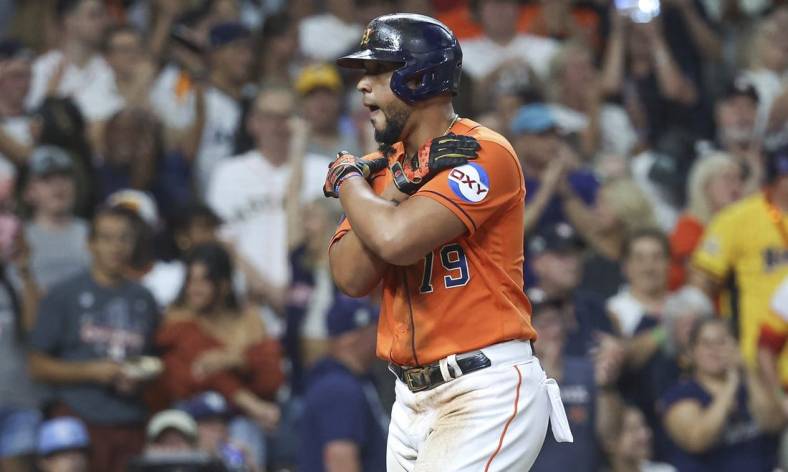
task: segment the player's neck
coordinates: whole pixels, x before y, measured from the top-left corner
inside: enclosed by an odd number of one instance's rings
[[[448,129],[456,117],[452,104],[449,101],[441,105],[437,105],[421,108],[414,112],[420,114],[417,116],[412,116],[410,121],[413,123],[411,132],[405,134],[404,142],[406,155],[410,156],[416,153],[421,146],[437,137],[447,134]]]

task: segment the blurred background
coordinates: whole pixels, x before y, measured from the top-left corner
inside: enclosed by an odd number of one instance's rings
[[[558,445],[549,434],[533,471],[757,471],[788,470],[788,447],[781,446],[788,406],[784,347],[788,329],[788,1],[760,0],[0,0],[0,471],[228,470],[233,471],[382,471],[394,379],[374,354],[378,295],[353,300],[338,293],[329,275],[326,250],[342,210],[321,195],[327,163],[342,149],[361,156],[378,148],[352,72],[336,69],[333,59],[356,47],[367,22],[383,13],[412,12],[436,16],[456,33],[464,50],[462,92],[454,99],[457,112],[492,128],[511,140],[527,177],[524,278],[540,337],[535,348],[548,375],[558,379],[576,443]]]

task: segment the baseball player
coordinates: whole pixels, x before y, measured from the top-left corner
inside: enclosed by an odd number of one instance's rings
[[[531,305],[523,292],[523,226],[525,189],[522,171],[510,143],[500,135],[454,113],[450,97],[457,93],[463,56],[456,37],[444,24],[426,16],[396,13],[371,20],[363,34],[360,50],[337,60],[338,65],[364,71],[357,87],[371,113],[371,122],[382,151],[360,158],[341,151],[329,168],[323,193],[340,199],[346,215],[330,245],[330,265],[336,284],[346,294],[360,297],[382,284],[383,294],[376,354],[389,362],[396,379],[396,398],[387,440],[387,471],[526,471],[533,463],[541,447],[550,419],[557,441],[572,441],[556,382],[547,378],[531,348],[536,334],[530,322]]]

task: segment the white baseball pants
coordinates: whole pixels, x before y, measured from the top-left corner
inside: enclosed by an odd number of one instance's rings
[[[480,349],[491,361],[491,366],[459,377],[428,391],[413,393],[400,380],[396,380],[396,400],[392,410],[387,449],[387,472],[482,472],[503,471],[524,472],[530,469],[542,446],[546,433],[548,422],[552,421],[553,432],[559,442],[571,442],[572,438],[557,385],[553,379],[547,379],[537,358],[532,355],[530,343],[526,341],[510,341]]]

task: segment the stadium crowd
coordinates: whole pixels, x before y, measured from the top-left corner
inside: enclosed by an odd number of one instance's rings
[[[193,470],[382,472],[394,378],[375,356],[376,296],[353,300],[337,292],[329,274],[326,247],[342,214],[321,192],[328,161],[341,149],[361,156],[378,148],[352,74],[335,68],[334,59],[357,45],[369,19],[402,10],[436,16],[456,32],[464,52],[462,91],[454,101],[459,114],[496,129],[514,144],[526,177],[524,280],[539,337],[534,347],[548,376],[559,380],[575,443],[559,445],[549,432],[534,471],[788,471],[788,350],[788,2],[777,0],[329,0],[0,0],[0,472],[171,470],[175,463]]]

